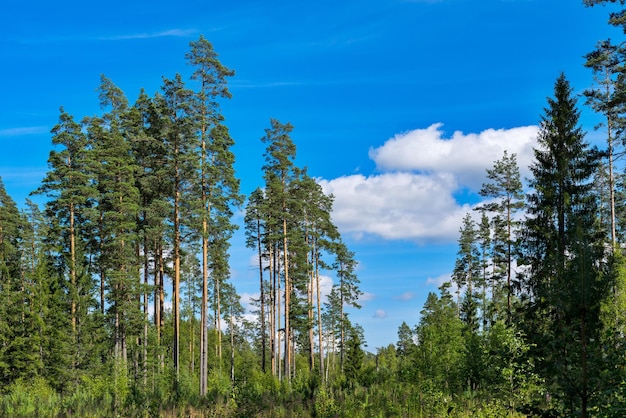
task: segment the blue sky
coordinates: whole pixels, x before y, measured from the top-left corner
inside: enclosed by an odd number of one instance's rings
[[[233,98],[222,107],[236,145],[237,171],[245,194],[262,184],[263,145],[260,141],[271,117],[295,125],[292,137],[298,148],[297,162],[336,196],[334,218],[359,263],[358,274],[364,294],[361,311],[353,311],[350,317],[364,327],[369,350],[397,341],[397,328],[403,321],[415,326],[428,291],[434,291],[453,269],[461,220],[474,204],[486,171],[506,150],[517,153],[523,175],[530,160],[538,121],[557,76],[563,70],[578,93],[593,84],[591,72],[583,67],[583,57],[601,39],[623,40],[623,33],[606,25],[610,7],[585,8],[579,0],[460,0],[232,1],[112,1],[101,3],[8,0],[0,14],[0,174],[10,194],[20,205],[43,178],[51,145],[49,131],[57,121],[60,105],[77,118],[100,113],[96,93],[101,73],[111,78],[133,102],[142,86],[151,96],[161,85],[162,76],[172,78],[178,71],[187,79],[191,72],[184,59],[189,43],[203,34],[214,46],[224,64],[237,72],[229,83]],[[242,233],[232,242],[232,279],[243,298],[256,293],[256,273],[250,265],[252,253],[244,247]],[[592,131],[598,119],[580,101],[589,141],[601,143],[602,133]]]

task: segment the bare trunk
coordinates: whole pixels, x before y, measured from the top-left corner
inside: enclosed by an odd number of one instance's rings
[[[189,336],[190,334],[189,343],[189,356],[190,354],[189,368],[190,374],[193,375],[195,368],[195,334],[194,327],[195,305],[192,301],[192,296],[190,291],[189,293],[188,302],[191,307],[191,314],[189,318]]]
[[[100,273],[100,294],[101,312],[103,316],[105,313],[105,275],[104,268],[100,262],[98,262]],[[99,226],[102,234],[103,228],[103,214],[104,213],[100,212],[99,221]],[[99,245],[101,252],[102,250],[102,242]]]
[[[511,212],[511,203],[510,198],[507,205],[507,267],[507,324],[510,324],[511,320],[511,297],[512,289],[511,285],[512,273],[512,249]]]
[[[76,312],[77,308],[76,297],[76,280],[77,274],[75,240],[75,219],[74,204],[70,203],[69,213],[70,221],[69,237],[70,241],[70,278],[71,310],[71,323],[74,342],[76,340],[76,331],[77,327]]]
[[[276,299],[277,321],[277,347],[277,353],[278,375],[281,380],[282,378],[282,366],[283,362],[281,360],[281,339],[280,335],[281,329],[281,323],[282,319],[281,314],[282,299],[281,294],[281,283],[280,278],[278,275],[278,267],[277,265],[278,259],[275,259],[275,272],[274,277],[276,288]],[[284,332],[283,335],[284,338]]]
[[[207,394],[208,364],[208,339],[207,318],[208,308],[207,304],[208,298],[208,249],[207,228],[207,220],[203,219],[203,226],[202,251],[202,267],[203,271],[202,288],[201,315],[201,327],[200,336],[201,342],[200,357],[200,395],[203,396]]]
[[[313,304],[313,291],[315,280],[315,271],[314,267],[315,253],[315,240],[311,243],[309,243],[308,232],[307,230],[307,244],[311,244],[310,261],[311,268],[310,273],[309,282],[307,286],[308,317],[309,339],[309,367],[312,372],[315,366],[315,355],[314,350],[315,346],[313,325],[314,321]],[[308,224],[307,229],[308,231]]]
[[[317,309],[318,331],[319,347],[320,369],[320,375],[324,380],[324,361],[323,338],[323,327],[321,309],[321,291],[319,271],[319,258],[316,254],[315,261],[315,276],[316,280],[317,302]]]
[[[216,311],[215,318],[216,322],[217,340],[216,351],[221,371],[222,363],[222,343],[221,320],[221,307],[220,286],[219,279],[215,276],[215,295]]]
[[[173,151],[174,159],[174,187],[173,228],[174,232],[173,253],[174,274],[173,283],[172,301],[173,309],[173,360],[176,378],[178,378],[180,370],[180,305],[180,259],[181,233],[180,212],[182,180],[181,175],[180,159],[181,155],[179,142],[179,138],[175,138]]]
[[[290,368],[291,362],[291,357],[290,342],[291,338],[290,321],[290,301],[291,285],[289,276],[288,257],[287,223],[285,218],[283,218],[283,266],[285,285],[285,331],[284,335],[285,341],[285,371],[288,382],[291,380]]]
[[[264,373],[266,370],[266,343],[267,345],[266,336],[265,311],[265,299],[263,279],[262,247],[261,238],[261,228],[260,219],[257,218],[257,244],[258,254],[259,272],[260,294],[260,309],[261,341],[261,368]]]
[[[270,356],[272,375],[277,376],[276,346],[276,335],[277,331],[276,320],[276,281],[274,271],[274,253],[270,244],[269,249],[268,258],[269,262],[270,288],[270,347],[271,352]]]
[[[344,313],[343,302],[343,298],[341,298],[340,315],[340,369],[343,374],[344,368],[344,359],[345,343],[344,336],[345,338]]]
[[[144,236],[143,247],[144,258],[143,273],[144,290],[143,293],[143,312],[144,316],[143,337],[142,345],[143,347],[143,381],[144,389],[147,385],[148,369],[148,335],[149,313],[149,299],[148,295],[149,273],[149,263],[147,245],[147,240]],[[139,245],[137,248],[137,252],[139,252]]]
[[[164,277],[165,273],[164,270],[163,249],[162,244],[159,244],[159,283],[158,288],[159,296],[158,294],[159,302],[159,319],[157,329],[158,327],[158,346],[160,349],[162,331],[164,328],[165,323],[164,306]],[[160,357],[161,369],[164,369],[165,365],[165,358],[164,354],[160,353],[159,356]]]
[[[607,113],[607,148],[609,164],[609,191],[610,201],[611,223],[611,234],[612,250],[614,250],[616,245],[616,224],[615,201],[615,182],[613,168],[614,153],[613,146],[613,119],[611,113]],[[605,93],[607,97],[611,96],[611,77],[609,69],[605,67],[605,81],[606,91]]]
[[[315,347],[313,323],[314,323],[313,302],[313,289],[315,280],[315,274],[312,270],[309,283],[307,287],[308,299],[309,309],[308,307],[309,337],[309,366],[311,371],[313,371],[315,364]]]
[[[230,310],[230,339],[231,347],[230,366],[230,370],[231,384],[234,388],[235,380],[235,357],[234,352],[235,354],[234,337],[234,320],[232,312],[232,307]]]

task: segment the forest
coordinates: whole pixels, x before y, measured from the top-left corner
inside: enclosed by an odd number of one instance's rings
[[[626,147],[626,46],[602,40],[584,59],[594,78],[579,97],[563,72],[557,77],[539,121],[539,134],[526,186],[514,154],[505,153],[488,168],[480,193],[483,202],[463,218],[452,279],[428,295],[417,324],[401,323],[396,341],[366,352],[363,328],[348,313],[361,307],[357,260],[332,220],[333,196],[325,194],[306,167],[297,166],[292,124],[271,118],[260,139],[266,148],[262,160],[263,182],[248,197],[241,194],[231,137],[220,105],[232,97],[227,84],[235,72],[222,64],[211,43],[200,35],[184,58],[192,74],[163,78],[161,90],[151,96],[140,90],[135,104],[104,74],[97,92],[102,114],[78,118],[62,109],[52,131],[47,175],[32,195],[46,200],[43,207],[30,200],[19,206],[0,183],[0,415],[13,417],[112,416],[145,417],[497,417],[626,416],[626,174],[620,161]],[[259,295],[250,319],[231,280],[229,262],[231,239],[238,226],[232,219],[237,210],[243,210],[246,244],[255,254]],[[590,106],[602,118],[606,141],[601,149],[587,143],[580,121],[580,105]],[[609,15],[609,24],[626,32],[626,10]],[[330,272],[337,278],[329,294],[322,298],[321,276]],[[615,1],[583,0],[589,7]]]

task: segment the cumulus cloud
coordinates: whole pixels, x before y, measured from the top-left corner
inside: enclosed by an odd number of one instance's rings
[[[494,161],[501,159],[505,149],[510,154],[517,154],[517,159],[520,170],[525,174],[533,156],[533,148],[535,144],[538,130],[536,126],[519,127],[510,129],[488,129],[477,134],[473,133],[466,134],[457,131],[449,138],[445,138],[441,122],[424,129],[418,129],[394,136],[380,147],[370,149],[369,155],[380,171],[413,171],[438,175],[444,173],[452,175],[460,186],[478,189],[484,180],[486,169],[492,167]]]
[[[372,234],[388,239],[408,239],[420,241],[446,241],[458,235],[459,221],[470,208],[466,205],[461,205],[453,198],[453,193],[458,187],[453,177],[445,174],[439,175],[435,174],[431,175],[406,173],[384,173],[367,177],[360,175],[354,175],[342,177],[332,180],[319,180],[320,184],[326,193],[332,193],[335,197],[333,208],[333,219],[342,231],[359,237],[365,234]]]
[[[488,129],[477,134],[456,132],[450,137],[445,137],[442,124],[436,123],[425,129],[418,129],[394,136],[379,147],[370,149],[369,156],[376,164],[379,173],[367,176],[356,174],[329,180],[322,179],[318,180],[325,192],[334,194],[333,219],[342,231],[358,238],[369,234],[392,240],[398,239],[413,240],[421,243],[438,242],[451,242],[457,239],[462,217],[472,210],[472,206],[456,199],[455,195],[462,191],[477,193],[486,178],[486,170],[493,167],[494,162],[501,159],[505,150],[510,154],[516,154],[522,178],[529,176],[528,167],[531,163],[538,130],[537,126],[530,126],[507,129]]]

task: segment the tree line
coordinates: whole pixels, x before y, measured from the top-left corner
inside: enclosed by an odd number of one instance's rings
[[[0,378],[4,388],[38,379],[63,396],[73,395],[84,384],[102,378],[110,379],[113,409],[123,408],[128,392],[154,393],[155,388],[175,393],[188,389],[205,398],[217,379],[231,386],[255,369],[288,383],[304,370],[324,381],[330,378],[330,369],[343,368],[346,342],[354,326],[349,321],[345,306],[356,306],[360,292],[355,271],[356,262],[330,218],[333,200],[295,161],[296,147],[290,136],[293,126],[273,119],[261,140],[267,146],[263,168],[265,184],[250,195],[246,207],[245,227],[248,245],[258,253],[259,297],[255,302],[257,322],[245,321],[242,305],[230,278],[229,259],[230,239],[237,227],[232,220],[234,210],[243,207],[244,200],[234,168],[233,142],[220,109],[220,102],[231,97],[226,81],[235,74],[221,63],[210,42],[203,37],[191,43],[185,60],[193,69],[189,88],[180,74],[164,79],[160,91],[150,97],[142,90],[134,104],[130,104],[122,90],[103,74],[97,93],[103,113],[78,120],[61,108],[58,123],[51,129],[53,149],[50,153],[48,173],[33,194],[47,197],[44,210],[30,200],[20,210],[0,181],[0,353]],[[334,273],[338,279],[326,303],[321,297],[320,276]],[[253,369],[236,358],[238,350],[255,358]]]
[[[434,404],[426,415],[465,414],[469,408],[477,416],[488,416],[495,411],[502,416],[623,416],[626,411],[625,393],[626,372],[624,318],[626,313],[624,263],[624,172],[620,159],[625,154],[624,43],[616,45],[607,40],[598,43],[596,49],[585,56],[585,65],[594,75],[594,85],[583,92],[584,103],[602,116],[606,140],[605,149],[589,146],[581,123],[577,97],[564,73],[559,76],[539,122],[537,141],[526,187],[520,174],[515,155],[506,153],[487,172],[487,179],[478,193],[485,199],[471,213],[467,213],[459,231],[457,256],[450,281],[442,284],[439,294],[429,293],[417,325],[411,328],[405,321],[398,330],[398,343],[378,351],[387,367],[394,370],[422,396],[443,400],[440,405]],[[624,30],[626,11],[611,13],[610,23]],[[604,1],[584,1],[588,6],[609,3]]]
[[[191,90],[180,75],[164,80],[160,91],[150,98],[143,90],[132,106],[114,83],[103,75],[98,93],[104,114],[76,120],[62,108],[52,136],[49,171],[36,193],[48,197],[44,210],[29,200],[20,210],[0,183],[0,412],[10,416],[178,416],[487,416],[624,416],[626,409],[626,272],[624,256],[626,175],[619,170],[625,142],[624,45],[603,41],[584,58],[595,79],[581,99],[603,117],[607,147],[592,147],[585,139],[577,97],[565,74],[559,74],[542,115],[529,179],[522,179],[515,154],[504,153],[486,172],[486,180],[479,192],[482,202],[462,220],[451,280],[428,295],[416,325],[401,324],[396,343],[365,353],[362,327],[351,322],[347,310],[357,308],[360,292],[355,259],[331,219],[333,201],[296,161],[296,147],[290,136],[294,126],[272,119],[261,140],[265,145],[263,183],[244,200],[234,168],[233,142],[220,109],[220,102],[231,97],[226,81],[235,73],[221,64],[211,44],[202,37],[191,43],[186,59],[193,69]],[[231,219],[236,208],[244,207],[246,245],[254,251],[260,293],[253,304],[255,320],[247,320],[229,275],[229,241],[236,228]],[[610,14],[609,24],[626,29],[625,10]],[[321,294],[321,280],[328,273],[336,280],[325,300]],[[625,1],[585,0],[587,6]]]

